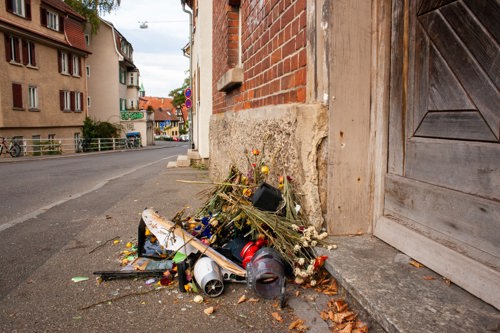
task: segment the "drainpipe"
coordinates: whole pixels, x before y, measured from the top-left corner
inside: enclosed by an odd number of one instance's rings
[[[191,11],[186,10],[185,5],[186,7],[186,0],[181,0],[182,10],[189,15],[190,19],[189,20],[189,43],[190,47],[189,62],[189,82],[188,84],[190,89],[193,89],[192,84],[192,43],[193,21],[193,15]],[[191,150],[195,148],[195,146],[193,138],[193,122],[192,107],[188,110],[189,126],[189,134]]]

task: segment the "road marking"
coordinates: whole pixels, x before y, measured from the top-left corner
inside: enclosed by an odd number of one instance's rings
[[[114,176],[103,181],[97,184],[92,188],[83,192],[71,195],[64,199],[51,203],[40,208],[30,213],[24,215],[2,225],[0,225],[0,232],[31,219],[35,218],[51,209],[52,208],[69,201],[73,200],[97,190],[101,188],[109,182],[118,179],[127,175],[135,172],[140,169],[147,167],[160,162],[164,160],[170,159],[179,156],[177,155],[167,156],[159,160],[142,165],[118,175]]]

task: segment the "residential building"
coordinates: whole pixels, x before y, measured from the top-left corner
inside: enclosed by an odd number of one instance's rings
[[[84,69],[88,53],[82,28],[86,20],[61,0],[8,0],[0,2],[0,33],[3,44],[0,50],[0,89],[0,136],[24,139],[29,145],[31,141],[80,138],[83,122],[87,113],[86,101],[87,96],[86,91],[87,83]]]
[[[173,106],[171,98],[145,96],[140,99],[140,108],[144,110],[152,110],[154,113],[154,131],[155,135],[165,135],[173,138],[180,136],[181,124],[184,124],[184,120],[182,116],[182,111]]]
[[[191,92],[192,90],[192,106],[191,110],[192,116],[192,141],[194,149],[205,164],[208,164],[208,160],[210,156],[209,134],[210,120],[212,113],[212,99],[213,95],[212,70],[213,55],[212,48],[212,24],[213,0],[207,1],[187,1],[188,5],[192,8],[192,14],[193,26],[196,30],[192,37],[192,42],[185,49],[185,53],[191,57],[191,66],[190,71],[192,74]]]
[[[90,24],[85,31],[89,49],[92,53],[87,60],[86,74],[88,78],[88,105],[89,115],[93,120],[113,123],[122,125],[124,131],[123,135],[129,132],[141,132],[142,146],[153,145],[152,121],[145,110],[141,110],[139,106],[140,76],[139,70],[133,63],[133,47],[119,31],[110,22],[101,19],[101,23],[96,33],[92,35]]]
[[[269,181],[284,173],[293,177],[298,193],[304,193],[300,205],[316,228],[325,227],[331,235],[372,234],[492,305],[500,309],[500,167],[500,117],[497,62],[499,52],[498,1],[430,1],[376,0],[364,1],[315,0],[212,0],[212,78],[213,100],[209,131],[210,175],[216,181],[224,178],[230,165],[235,162],[242,168],[246,165],[245,157],[235,160],[236,154],[244,149],[265,147],[265,161],[271,168]],[[200,15],[203,1],[186,1],[196,17]],[[204,89],[196,67],[193,71],[193,91]],[[195,28],[194,35],[206,30]]]

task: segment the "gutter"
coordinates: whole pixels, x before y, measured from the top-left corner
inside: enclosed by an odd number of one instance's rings
[[[181,0],[182,10],[190,16],[190,18],[189,23],[190,21],[189,30],[189,46],[190,50],[189,55],[189,88],[192,89],[192,46],[193,24],[193,13],[190,11],[186,10],[185,5],[186,7],[186,0]],[[190,145],[191,149],[195,149],[195,145],[193,139],[193,121],[192,108],[189,108],[188,112],[189,124],[189,133]]]

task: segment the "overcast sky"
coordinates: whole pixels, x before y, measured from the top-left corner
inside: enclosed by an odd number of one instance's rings
[[[133,57],[134,63],[139,69],[141,77],[141,83],[145,86],[146,96],[167,97],[170,91],[181,86],[187,75],[186,71],[189,66],[189,59],[183,56],[182,49],[189,41],[189,15],[182,11],[181,0],[122,0],[118,10],[110,14],[106,14],[103,19],[110,21],[121,34],[132,44],[134,51]],[[140,23],[147,21],[148,29],[140,29]]]

